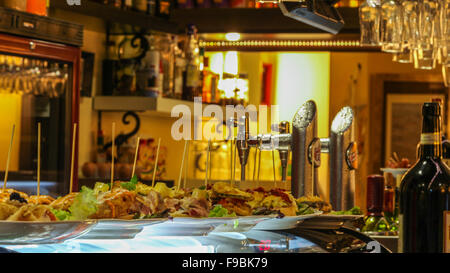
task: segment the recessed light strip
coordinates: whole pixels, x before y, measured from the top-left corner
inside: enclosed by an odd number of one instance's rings
[[[212,47],[275,47],[360,47],[360,43],[359,40],[253,40],[231,41],[211,41],[205,40],[200,42],[200,46],[205,48]]]

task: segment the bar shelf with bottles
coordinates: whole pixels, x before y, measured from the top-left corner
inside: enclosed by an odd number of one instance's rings
[[[239,104],[246,105],[248,101],[248,79],[246,74],[240,73],[215,73],[210,68],[209,59],[205,54],[205,50],[199,46],[196,27],[189,24],[186,36],[178,36],[158,33],[129,35],[113,35],[109,37],[107,57],[103,62],[103,88],[102,97],[96,101],[110,102],[104,107],[98,103],[93,109],[100,110],[120,110],[114,104],[112,97],[128,97],[133,101],[132,97],[144,97],[150,102],[141,109],[127,109],[131,110],[158,110],[158,105],[167,104],[189,104],[197,97],[201,97],[204,104],[235,105]],[[142,103],[129,103],[136,106],[142,105]],[[167,107],[161,110],[167,113]]]
[[[108,23],[116,23],[125,26],[129,26],[141,28],[147,30],[161,31],[167,33],[179,33],[179,25],[169,20],[169,13],[171,9],[166,9],[161,0],[158,5],[154,4],[150,7],[147,13],[147,1],[122,1],[116,1],[118,4],[113,3],[114,1],[97,1],[89,0],[79,1],[80,5],[76,4],[70,5],[65,1],[56,1],[54,0],[49,2],[50,17],[56,11],[60,10],[98,18]],[[130,3],[135,5],[130,5]]]

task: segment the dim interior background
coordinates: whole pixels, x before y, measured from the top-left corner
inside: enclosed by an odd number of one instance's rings
[[[338,111],[345,105],[351,105],[356,111],[360,157],[360,163],[357,171],[356,204],[363,208],[365,203],[365,178],[368,174],[381,172],[372,167],[370,145],[371,139],[370,130],[370,110],[371,76],[378,74],[399,74],[420,75],[425,73],[409,65],[392,62],[392,55],[385,53],[361,52],[237,52],[239,71],[247,73],[250,80],[249,103],[259,105],[261,93],[261,75],[262,63],[271,63],[274,68],[272,84],[273,95],[272,104],[284,105],[280,109],[280,120],[291,120],[298,107],[308,99],[314,99],[318,106],[318,137],[327,137],[332,120]],[[142,125],[139,135],[162,139],[162,145],[169,147],[167,155],[167,179],[177,180],[181,160],[180,153],[183,148],[184,143],[168,137],[174,118],[140,114]],[[85,33],[83,50],[96,53],[93,82],[93,94],[101,91],[101,61],[106,54],[104,44],[106,37],[103,22],[91,17],[77,15],[57,10],[55,16],[85,23]],[[82,96],[80,107],[80,140],[79,166],[92,159],[93,155],[97,122],[97,116],[92,109],[92,98]],[[327,155],[322,155],[322,165],[319,170],[320,191],[326,199],[328,195]],[[263,158],[270,164],[262,164],[261,176],[263,180],[272,180],[271,153],[263,153]],[[109,113],[103,115],[103,125],[121,119],[122,113]],[[195,178],[192,164],[187,177]],[[441,75],[439,70],[424,72],[435,75]],[[127,131],[129,128],[121,128],[122,124],[118,124],[117,131]],[[109,134],[110,126],[104,126],[105,135]],[[253,166],[252,157],[249,156],[249,167]],[[214,52],[205,52],[213,59]],[[383,128],[374,128],[374,130],[383,130]],[[204,175],[197,178],[203,179]],[[360,63],[361,69],[357,69]]]
[[[263,52],[250,52],[232,52],[231,56],[236,60],[235,66],[239,73],[247,73],[249,80],[249,104],[259,105],[261,101],[262,77],[263,64],[271,64],[273,69],[271,83],[272,94],[270,100],[273,105],[281,105],[279,119],[291,122],[295,111],[308,99],[316,100],[318,108],[318,137],[328,137],[331,122],[338,111],[345,105],[351,106],[356,111],[356,124],[360,163],[357,171],[356,204],[363,208],[365,203],[365,177],[372,173],[380,173],[379,169],[385,160],[379,153],[386,147],[381,139],[385,136],[385,129],[378,125],[379,119],[383,118],[385,111],[384,95],[381,105],[373,100],[375,92],[382,93],[374,82],[384,75],[388,78],[397,75],[406,75],[410,78],[421,78],[425,74],[435,78],[441,74],[438,70],[425,71],[415,69],[410,65],[393,62],[391,54],[376,52],[332,52],[328,51],[318,52],[283,52],[279,51]],[[52,10],[52,16],[61,19],[80,23],[84,25],[84,38],[82,50],[95,55],[92,77],[92,96],[101,93],[102,83],[102,60],[106,58],[106,30],[104,20],[60,10]],[[184,141],[176,141],[170,137],[170,130],[175,119],[165,115],[154,115],[144,112],[138,112],[142,124],[137,135],[143,138],[162,138],[161,145],[167,147],[166,170],[165,180],[177,180],[181,161],[180,153],[183,149]],[[98,116],[92,105],[93,97],[81,97],[80,104],[79,153],[79,174],[82,178],[81,166],[85,163],[94,160]],[[224,146],[212,155],[212,179],[229,179],[229,165],[227,146]],[[14,122],[21,115],[9,109],[21,109],[15,94],[0,94],[0,111],[8,123],[1,123],[0,126]],[[103,130],[106,136],[111,135],[111,123],[116,122],[116,132],[129,132],[134,125],[125,125],[120,122],[123,112],[103,112],[102,117]],[[328,182],[327,155],[322,155],[322,165],[319,170],[319,191],[323,197],[328,198]],[[262,160],[261,179],[270,185],[273,178],[271,152],[262,152]],[[204,180],[204,172],[196,171],[195,161],[191,159],[188,174],[188,180]],[[207,51],[206,55],[212,60],[223,59],[231,52],[214,52]],[[2,134],[0,138],[1,153],[6,154],[9,141],[9,134]],[[11,171],[18,170],[19,154],[13,153],[11,160]],[[247,175],[251,181],[254,163],[250,154]],[[191,146],[191,158],[195,158],[196,149],[202,149],[205,143]],[[278,178],[279,176],[279,153],[275,153]],[[0,169],[4,169],[6,159],[0,156]],[[432,91],[424,91],[424,95],[434,97]],[[6,128],[0,127],[5,132],[10,130]],[[239,170],[235,176],[239,178]]]

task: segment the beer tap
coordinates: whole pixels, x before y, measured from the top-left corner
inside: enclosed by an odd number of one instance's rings
[[[236,143],[239,159],[241,166],[241,181],[245,181],[246,177],[245,167],[246,167],[248,161],[248,157],[250,149],[248,142],[249,136],[250,135],[249,128],[249,120],[248,116],[244,115],[239,117],[237,125],[238,127],[238,131],[237,136]]]
[[[289,160],[290,149],[289,149],[284,150],[280,149],[278,150],[281,163],[282,171],[282,181],[286,183],[288,159]],[[277,128],[280,134],[290,134],[290,123],[287,121],[283,121],[278,124],[278,128]]]
[[[317,107],[314,101],[311,100],[304,103],[298,110],[294,116],[292,126],[292,139],[291,143],[292,151],[292,167],[291,190],[294,197],[309,196],[313,195],[317,184],[318,177],[317,173],[317,169],[320,165],[320,141],[317,137]]]
[[[321,148],[321,153],[329,153],[329,162],[330,202],[334,210],[347,210],[354,207],[355,185],[355,171],[358,166],[358,158],[357,145],[354,139],[353,130],[354,114],[351,107],[346,106],[339,111],[332,122],[329,138],[320,138]]]
[[[247,161],[250,147],[256,147],[262,150],[279,150],[283,171],[283,180],[286,180],[287,164],[290,150],[292,150],[292,169],[291,192],[297,198],[306,194],[312,194],[313,184],[317,182],[316,168],[320,165],[320,142],[317,136],[317,116],[316,105],[314,101],[310,100],[303,104],[296,113],[293,120],[293,131],[291,134],[289,129],[290,125],[288,122],[284,121],[278,124],[279,134],[259,134],[255,136],[250,135],[249,130],[249,121],[248,116],[243,115],[235,119],[229,119],[228,124],[238,127],[238,135],[236,142],[238,152],[241,165],[241,181],[245,181],[245,168]],[[319,160],[317,160],[317,150],[319,150]],[[314,164],[313,168],[310,167]]]
[[[357,155],[357,147],[354,137],[353,130],[354,114],[352,109],[348,106],[341,109],[332,122],[329,138],[317,138],[317,108],[314,101],[309,100],[298,109],[292,121],[292,132],[290,132],[290,124],[285,121],[271,128],[278,131],[278,134],[259,134],[255,136],[250,135],[249,128],[249,120],[247,115],[242,115],[235,119],[229,120],[228,124],[238,128],[236,143],[241,165],[241,181],[245,181],[245,167],[247,163],[250,148],[255,147],[261,150],[279,150],[282,168],[282,180],[286,181],[287,164],[290,152],[292,152],[292,165],[291,192],[296,199],[302,196],[318,195],[318,168],[321,164],[321,153],[329,153],[330,202],[335,210],[348,210],[354,206],[355,184],[355,170],[358,164]]]

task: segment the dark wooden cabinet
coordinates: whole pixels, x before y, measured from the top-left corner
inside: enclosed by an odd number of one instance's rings
[[[61,106],[65,111],[65,119],[63,132],[56,132],[60,135],[59,140],[64,146],[63,170],[59,170],[64,172],[64,178],[58,181],[58,190],[61,194],[65,194],[69,191],[71,151],[72,141],[72,129],[74,123],[79,123],[79,112],[80,88],[79,83],[81,51],[78,47],[72,46],[14,35],[0,33],[0,54],[13,55],[35,59],[54,61],[64,64],[68,64],[68,76],[65,101],[65,105]],[[78,191],[78,134],[76,136],[74,162],[73,190]],[[60,148],[63,146],[57,146]]]

